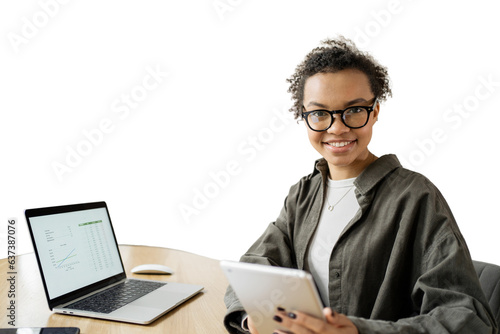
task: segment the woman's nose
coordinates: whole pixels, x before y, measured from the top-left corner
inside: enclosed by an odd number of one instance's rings
[[[342,122],[341,115],[337,114],[336,114],[332,116],[334,117],[334,119],[333,123],[329,129],[328,128],[327,132],[335,135],[339,135],[350,131],[350,128],[348,127]]]

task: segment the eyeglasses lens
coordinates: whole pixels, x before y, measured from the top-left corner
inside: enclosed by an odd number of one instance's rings
[[[360,107],[356,107],[354,108],[350,108],[344,112],[344,121],[347,126],[352,127],[359,127],[364,126],[368,118],[369,113],[368,113],[367,109]]]

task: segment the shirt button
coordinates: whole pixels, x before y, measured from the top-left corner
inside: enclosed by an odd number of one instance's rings
[[[340,278],[340,272],[336,271],[335,274],[335,278]]]

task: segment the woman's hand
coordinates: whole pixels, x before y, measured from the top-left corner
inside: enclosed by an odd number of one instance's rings
[[[322,333],[327,334],[358,334],[358,331],[355,325],[345,315],[334,312],[329,308],[325,308],[323,312],[327,321],[320,319],[298,312],[292,312],[288,313],[284,312],[277,312],[274,319],[279,325],[289,329],[286,332],[277,330],[273,333],[286,334],[290,332],[296,334],[318,334]]]

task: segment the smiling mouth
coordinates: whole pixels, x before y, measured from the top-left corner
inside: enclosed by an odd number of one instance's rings
[[[334,142],[328,143],[329,142],[324,143],[326,144],[333,147],[343,147],[348,145],[354,142],[355,141],[344,141],[342,142]]]

